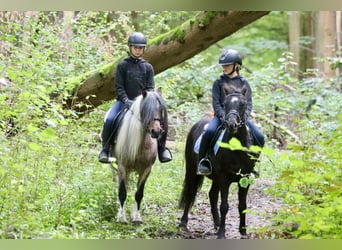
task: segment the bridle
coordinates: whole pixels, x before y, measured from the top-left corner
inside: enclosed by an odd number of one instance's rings
[[[162,127],[163,121],[163,115],[164,117],[163,108],[160,107],[163,107],[161,100],[158,97],[157,99],[160,108],[158,112],[159,112],[159,116],[155,114],[158,117],[155,117],[148,122],[148,124],[143,127],[144,132],[151,135],[152,139],[153,138],[159,139],[165,131]],[[138,121],[142,124],[143,124],[142,120],[133,110],[133,109],[128,110],[131,112],[133,116],[135,116]],[[160,124],[160,129],[156,130],[153,129],[153,125],[155,122],[159,122]],[[152,125],[152,129],[151,127]]]
[[[155,131],[152,127],[152,129],[146,128],[146,132],[152,135],[150,136],[153,138],[159,139],[164,132],[163,128],[161,126],[162,122],[160,118],[155,118],[154,117],[153,122],[159,121],[160,125],[160,127],[161,127],[159,131]]]
[[[234,110],[231,110],[226,114],[224,119],[225,121],[225,126],[228,127],[229,127],[229,120],[231,117],[235,117],[237,124],[236,124],[239,129],[245,125],[245,119],[243,118],[241,118],[240,114],[236,109],[232,109]],[[233,93],[228,95],[227,96],[227,97],[234,96],[242,96],[242,94],[238,93]]]
[[[226,114],[225,119],[225,120],[228,126],[227,120],[228,121],[231,116],[235,116],[237,118],[236,120],[238,121],[237,125],[239,128],[245,125],[245,123],[244,119],[241,119],[241,117],[238,111],[234,110],[232,110],[227,113],[229,114]]]

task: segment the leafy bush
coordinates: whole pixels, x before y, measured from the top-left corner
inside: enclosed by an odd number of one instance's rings
[[[277,183],[271,193],[283,198],[284,208],[274,220],[281,232],[288,232],[288,237],[303,238],[320,238],[325,239],[340,238],[342,234],[342,188],[341,190],[342,177],[341,164],[342,160],[340,152],[342,139],[342,117],[341,114],[338,118],[335,129],[321,130],[306,127],[310,136],[304,148],[293,146],[291,148],[291,153],[282,154],[281,159],[280,171]]]
[[[62,90],[65,79],[82,74],[125,53],[126,44],[120,40],[126,31],[135,25],[126,13],[109,13],[118,16],[116,23],[108,22],[108,13],[79,12],[76,21],[67,25],[78,34],[68,33],[53,12],[29,16],[17,11],[17,16],[4,19],[0,29],[0,72],[11,79],[15,85],[0,91],[0,200],[0,234],[3,238],[175,238],[177,214],[176,201],[179,195],[184,173],[184,138],[191,125],[200,118],[211,113],[210,95],[212,82],[220,73],[217,67],[218,48],[212,48],[183,63],[156,76],[156,84],[163,87],[163,92],[169,106],[171,126],[174,131],[172,149],[174,153],[174,161],[166,166],[156,163],[147,184],[143,207],[143,213],[148,222],[139,228],[115,223],[115,215],[117,211],[116,194],[116,185],[108,166],[97,163],[97,155],[100,149],[99,134],[105,112],[111,106],[109,102],[80,118],[72,111],[64,109],[63,96],[56,98],[50,94]],[[247,56],[247,62],[255,68],[252,73],[244,71],[253,88],[254,110],[257,114],[257,121],[269,140],[264,154],[274,163],[272,177],[277,177],[277,184],[268,191],[283,200],[284,206],[274,218],[275,237],[312,238],[340,238],[341,232],[341,137],[341,94],[336,90],[340,87],[334,79],[323,80],[313,76],[301,80],[293,79],[288,69],[291,64],[291,55],[285,52],[278,62],[266,64],[262,62],[271,61],[283,50],[283,43],[272,40],[273,32],[265,46],[256,40],[250,45],[247,40],[251,33],[258,34],[257,26],[250,28],[220,43],[221,47],[240,46]],[[173,23],[180,23],[182,19],[172,20],[182,14],[176,12],[153,15],[149,12],[139,12],[136,20],[150,36],[171,28]],[[302,146],[282,128],[277,130],[278,136],[283,138],[288,146],[278,154],[268,148],[276,149],[279,143],[271,140],[274,127],[270,120],[274,121],[299,136]],[[264,59],[259,53],[254,56],[253,49],[262,53],[271,46],[277,48]],[[110,40],[107,36],[111,32],[116,32],[117,41]],[[275,13],[271,18],[284,20],[282,16]],[[257,24],[264,27],[267,21],[260,20]],[[156,21],[156,28],[149,24]],[[259,165],[270,164],[267,160]],[[131,192],[128,204],[132,203]]]

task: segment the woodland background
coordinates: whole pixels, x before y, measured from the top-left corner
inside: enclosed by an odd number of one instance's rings
[[[0,234],[2,238],[163,238],[179,238],[177,227],[179,212],[177,205],[184,174],[184,146],[186,134],[196,120],[211,113],[210,91],[212,83],[222,72],[216,62],[223,49],[235,48],[244,56],[242,73],[249,81],[253,89],[254,119],[268,139],[258,167],[262,177],[273,180],[275,184],[264,191],[280,199],[283,205],[272,218],[272,223],[256,231],[258,238],[341,238],[342,232],[341,115],[341,64],[341,11],[295,12],[187,12],[183,11],[77,12],[0,12],[0,130]],[[138,228],[131,225],[120,225],[115,222],[116,205],[116,183],[108,166],[96,162],[101,147],[98,136],[102,126],[104,114],[113,104],[115,94],[111,84],[116,63],[127,54],[127,36],[133,31],[141,31],[149,38],[149,44],[146,55],[156,69],[156,86],[161,87],[169,108],[170,124],[169,144],[174,154],[174,160],[166,166],[157,162],[148,181],[143,212],[149,222]],[[201,30],[226,24],[225,32],[214,28],[212,44],[201,38]]]

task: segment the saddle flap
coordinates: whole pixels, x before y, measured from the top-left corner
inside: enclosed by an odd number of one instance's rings
[[[113,128],[111,136],[111,141],[110,139],[112,145],[115,145],[115,143],[118,133],[119,128],[120,128],[124,117],[127,111],[128,110],[124,108],[118,113],[113,122],[112,128]]]
[[[213,147],[213,149],[214,154],[215,156],[219,148],[219,142],[221,142],[226,129],[219,129],[215,134],[215,135],[210,147]],[[198,137],[198,138],[195,143],[194,147],[194,151],[197,155],[199,152],[201,142],[204,132]]]

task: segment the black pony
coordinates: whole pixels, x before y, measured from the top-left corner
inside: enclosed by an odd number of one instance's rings
[[[245,115],[246,101],[246,87],[237,88],[226,84],[223,88],[225,92],[225,121],[223,125],[220,129],[225,131],[221,141],[228,143],[233,137],[240,141],[241,146],[234,149],[227,147],[219,147],[217,152],[211,147],[209,155],[213,168],[212,174],[207,177],[213,181],[209,193],[209,197],[215,230],[219,227],[217,234],[219,239],[225,238],[225,233],[226,215],[229,209],[228,200],[228,194],[231,183],[238,182],[238,194],[239,204],[238,208],[240,217],[240,221],[239,230],[242,238],[247,238],[246,227],[246,200],[249,187],[249,182],[245,185],[241,185],[241,178],[248,178],[252,172],[258,157],[260,153],[249,153],[249,149],[251,142],[251,138],[244,119]],[[210,120],[208,119],[203,119],[194,124],[187,137],[185,150],[186,170],[182,193],[179,204],[180,208],[184,208],[179,227],[187,229],[188,214],[194,203],[197,192],[201,188],[204,177],[196,174],[198,162],[198,155],[195,153],[194,148],[196,141],[202,134],[207,124]],[[221,198],[220,214],[218,210],[218,201],[219,193]]]

